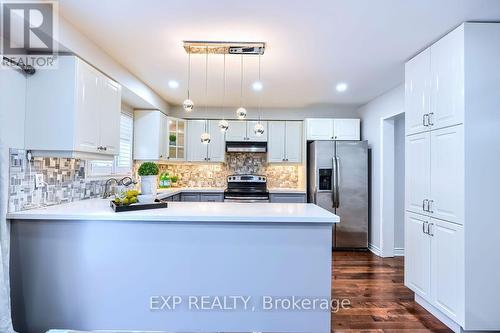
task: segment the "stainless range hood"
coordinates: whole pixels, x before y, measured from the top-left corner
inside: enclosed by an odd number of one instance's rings
[[[267,143],[265,142],[226,142],[226,152],[231,153],[249,153],[247,152],[256,153],[266,153],[267,151]]]

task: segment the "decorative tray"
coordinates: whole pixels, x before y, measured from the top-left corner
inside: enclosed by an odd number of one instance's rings
[[[156,199],[155,202],[151,203],[138,203],[127,205],[116,205],[114,201],[110,201],[110,205],[113,210],[118,213],[119,212],[135,211],[153,209],[166,208],[168,207],[168,203]]]

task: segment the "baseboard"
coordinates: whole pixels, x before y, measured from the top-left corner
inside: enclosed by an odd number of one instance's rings
[[[404,248],[394,248],[394,256],[404,256]]]
[[[424,299],[422,297],[415,293],[415,302],[419,304],[454,332],[459,333],[463,332],[461,326],[452,320],[438,309]]]
[[[381,257],[381,249],[378,247],[370,243],[369,242],[368,248],[371,252],[380,257]]]

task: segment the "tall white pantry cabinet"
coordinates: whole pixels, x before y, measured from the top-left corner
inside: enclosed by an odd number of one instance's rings
[[[498,247],[500,238],[500,141],[500,23],[464,23],[409,61],[405,68],[406,158],[405,285],[415,292],[415,300],[455,331],[500,330],[500,251]]]

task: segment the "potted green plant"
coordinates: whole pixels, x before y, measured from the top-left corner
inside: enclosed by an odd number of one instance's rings
[[[175,186],[176,186],[177,183],[179,178],[177,175],[173,175],[172,177],[171,175],[171,181],[174,187]]]
[[[176,145],[176,135],[174,134],[170,134],[169,136],[170,144],[172,145]]]
[[[141,164],[138,170],[138,174],[141,179],[141,195],[157,195],[157,179],[159,171],[158,165],[153,162],[145,162]]]

